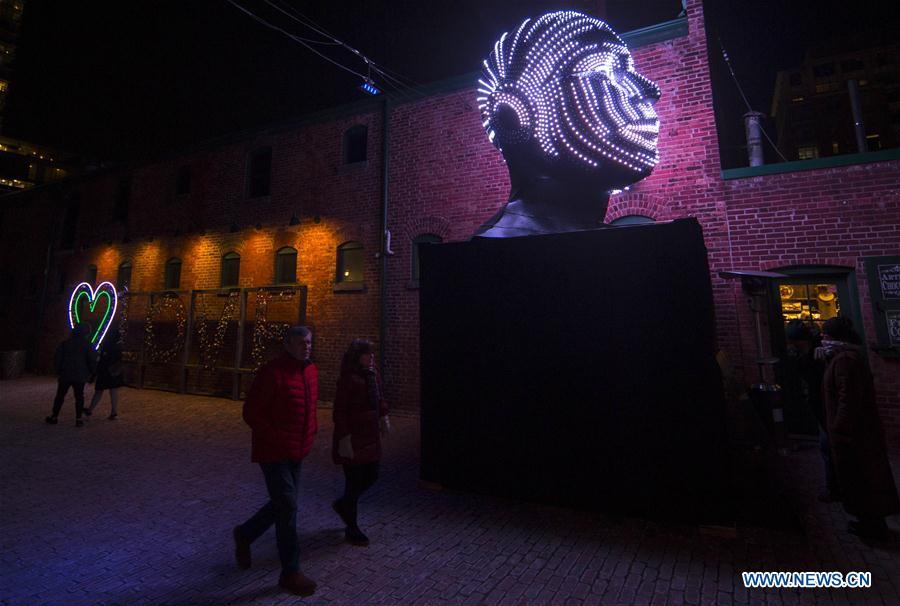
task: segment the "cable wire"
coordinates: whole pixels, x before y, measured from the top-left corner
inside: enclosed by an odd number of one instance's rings
[[[233,0],[225,0],[225,1],[246,14],[259,23],[274,30],[279,32],[302,45],[312,52],[329,62],[340,68],[365,80],[367,76],[348,67],[320,52],[314,48],[303,38],[295,35],[261,18],[237,3]]]
[[[724,61],[735,84],[741,97],[745,104],[748,111],[754,111],[741,86],[737,78],[724,45],[718,32],[716,35]],[[778,155],[784,162],[788,162],[788,160],[772,140],[766,131],[762,124],[760,124],[760,130],[766,139]]]

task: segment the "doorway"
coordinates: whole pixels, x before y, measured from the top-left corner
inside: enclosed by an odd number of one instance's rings
[[[849,317],[860,336],[862,331],[854,272],[852,268],[832,266],[795,266],[771,270],[789,276],[772,282],[770,327],[773,354],[780,360],[776,367],[777,382],[782,386],[785,422],[788,433],[799,436],[818,436],[821,414],[821,374],[824,370],[824,364],[813,361],[813,350],[820,344],[822,327],[828,319],[841,315]],[[801,339],[796,339],[798,332],[804,335]]]

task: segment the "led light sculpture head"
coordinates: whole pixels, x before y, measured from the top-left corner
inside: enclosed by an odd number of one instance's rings
[[[483,77],[479,80],[478,99],[482,122],[490,141],[502,151],[510,172],[512,191],[508,205],[481,229],[478,235],[499,237],[593,228],[604,216],[610,190],[625,188],[650,174],[659,160],[657,145],[660,124],[653,104],[661,97],[658,85],[636,72],[632,57],[624,42],[604,21],[573,11],[559,11],[523,22],[512,34],[504,32],[483,64]]]

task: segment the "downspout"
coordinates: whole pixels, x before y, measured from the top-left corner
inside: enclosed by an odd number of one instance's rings
[[[380,290],[379,297],[379,369],[382,379],[382,384],[386,382],[385,373],[385,356],[387,325],[387,306],[386,302],[387,290],[387,257],[391,254],[388,227],[389,177],[390,109],[388,96],[385,96],[382,108],[382,121],[383,125],[382,140],[382,174],[381,211],[381,244],[379,253],[380,273],[379,286]]]

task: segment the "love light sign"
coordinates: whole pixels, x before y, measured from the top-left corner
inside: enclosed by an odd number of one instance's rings
[[[91,321],[96,327],[91,334],[90,342],[98,349],[115,315],[117,304],[117,295],[115,287],[109,281],[103,281],[95,290],[88,282],[83,282],[77,285],[71,295],[68,310],[70,327],[74,329],[79,323]]]

